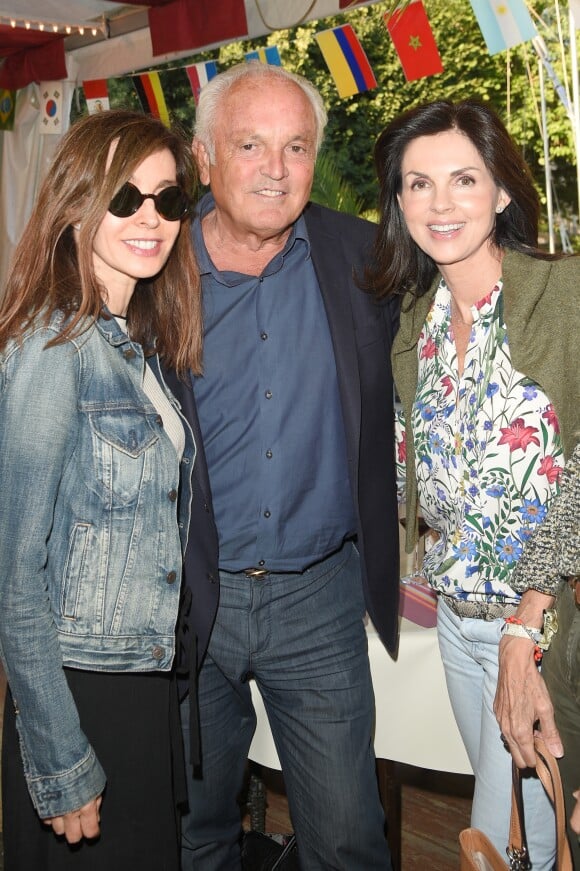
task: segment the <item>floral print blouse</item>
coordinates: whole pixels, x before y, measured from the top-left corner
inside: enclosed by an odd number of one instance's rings
[[[502,281],[472,308],[473,322],[462,374],[460,378],[451,324],[451,294],[442,278],[418,342],[419,376],[412,417],[420,507],[426,523],[440,535],[425,557],[422,571],[431,585],[441,593],[475,601],[518,602],[519,595],[510,587],[510,576],[528,537],[544,518],[550,500],[558,491],[558,481],[564,463],[558,421],[550,401],[537,385],[512,367],[503,315]],[[400,474],[404,475],[406,435],[403,421],[397,427],[397,459]]]

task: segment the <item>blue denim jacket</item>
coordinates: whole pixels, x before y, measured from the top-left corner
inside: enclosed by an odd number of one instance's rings
[[[193,437],[185,419],[186,446],[180,468],[173,444],[164,430],[162,419],[142,389],[144,358],[141,346],[131,342],[115,321],[102,318],[76,339],[46,349],[46,343],[58,333],[64,317],[57,312],[47,328],[38,325],[29,331],[21,344],[11,343],[0,357],[0,651],[14,699],[25,772],[32,799],[41,818],[57,815],[78,808],[104,790],[105,775],[79,723],[77,711],[61,666],[98,671],[168,671],[172,666],[180,589],[182,554],[186,544],[191,498],[191,474],[195,453]],[[167,393],[156,358],[149,361]]]

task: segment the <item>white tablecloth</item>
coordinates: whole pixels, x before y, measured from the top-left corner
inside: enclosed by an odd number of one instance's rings
[[[437,640],[435,628],[426,629],[404,619],[401,622],[401,633],[398,658],[396,662],[389,656],[372,625],[367,626],[369,653],[376,703],[376,721],[375,750],[377,757],[435,770],[471,774],[472,771],[451,710]],[[250,759],[271,768],[280,768],[265,709],[256,682],[252,681],[252,695],[258,722],[249,754]]]

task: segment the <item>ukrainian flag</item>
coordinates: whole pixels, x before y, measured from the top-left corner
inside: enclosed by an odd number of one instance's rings
[[[245,59],[247,62],[252,61],[258,61],[262,63],[280,66],[282,65],[278,48],[275,46],[270,46],[266,47],[262,47],[256,50],[245,53]]]

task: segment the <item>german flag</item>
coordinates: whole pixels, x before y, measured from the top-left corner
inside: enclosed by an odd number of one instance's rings
[[[144,112],[150,114],[159,119],[167,126],[170,127],[170,120],[158,72],[150,72],[131,77],[141,105]]]

